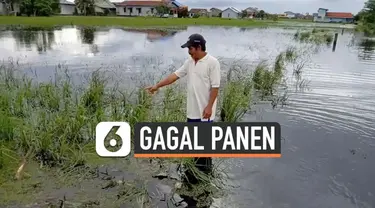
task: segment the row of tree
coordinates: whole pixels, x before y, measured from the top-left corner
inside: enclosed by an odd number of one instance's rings
[[[367,0],[369,1],[365,2],[364,8],[355,16],[355,21],[359,23],[358,28],[366,34],[371,36],[375,35],[375,0]]]

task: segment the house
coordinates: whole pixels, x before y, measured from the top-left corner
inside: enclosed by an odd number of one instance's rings
[[[249,18],[255,18],[258,12],[259,12],[258,9],[258,8],[253,7],[249,7],[244,10],[246,13],[246,17]]]
[[[304,19],[305,17],[305,15],[300,13],[295,13],[295,18],[300,19]]]
[[[94,0],[95,9],[95,13],[104,14],[110,14],[115,15],[116,13],[116,6],[108,0]]]
[[[170,9],[169,14],[171,14],[175,17],[177,17],[177,14],[180,8],[181,9],[187,8],[187,7],[174,0],[127,0],[116,4],[117,10],[117,15],[122,16],[152,16],[157,15],[157,11],[156,8],[163,5],[167,6]]]
[[[223,11],[217,8],[211,8],[209,11],[209,16],[212,17],[220,17],[222,12]]]
[[[18,3],[11,3],[4,0],[0,0],[0,15],[15,15],[20,12],[20,4]]]
[[[221,17],[224,18],[233,18],[235,19],[240,18],[241,14],[241,13],[242,12],[237,9],[233,7],[230,7],[226,9],[222,12]]]
[[[328,10],[329,9],[319,8],[316,16],[314,16],[314,22],[325,22],[344,23],[353,23],[354,21],[354,17],[352,13],[344,12],[328,12]]]
[[[209,14],[208,10],[206,9],[192,8],[189,12],[189,17],[192,17],[196,15],[197,16],[208,16]]]
[[[75,8],[76,8],[74,3],[66,0],[61,0],[59,1],[60,7],[60,14],[63,15],[73,15],[75,10]]]
[[[287,12],[284,12],[286,18],[291,18],[289,19],[294,18],[296,17],[296,14],[290,11],[285,11]]]

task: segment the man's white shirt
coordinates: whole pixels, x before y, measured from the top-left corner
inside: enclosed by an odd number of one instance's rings
[[[182,66],[174,73],[180,78],[187,76],[187,118],[194,119],[203,119],[203,112],[205,108],[208,104],[210,96],[211,88],[218,88],[220,85],[221,74],[220,71],[220,63],[216,58],[212,56],[207,53],[206,56],[200,59],[196,64],[194,59],[190,58],[186,60]],[[215,118],[217,103],[216,99],[212,108],[212,114],[210,120],[214,120]]]

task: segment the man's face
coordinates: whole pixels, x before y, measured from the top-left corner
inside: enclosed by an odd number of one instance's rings
[[[189,47],[188,50],[189,55],[194,59],[195,59],[198,51],[198,49],[193,47]]]

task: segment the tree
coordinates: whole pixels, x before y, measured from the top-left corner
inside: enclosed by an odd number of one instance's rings
[[[375,24],[375,0],[369,0],[365,3],[363,15],[363,20],[368,23],[372,23]]]
[[[246,10],[242,10],[241,15],[240,13],[241,17],[242,18],[246,18],[248,16],[248,12]]]
[[[366,36],[371,36],[375,35],[375,0],[368,0],[365,4],[363,10],[356,15],[355,19],[361,23],[357,29],[364,32]]]
[[[86,15],[84,16],[90,15],[94,15],[95,13],[95,4],[94,0],[75,0],[75,3],[77,7],[81,14]]]
[[[169,14],[170,12],[170,8],[165,4],[160,4],[159,6],[155,7],[157,14],[160,15]]]
[[[23,0],[21,4],[20,9],[21,13],[23,13],[29,16],[49,16],[54,14],[55,13],[59,13],[60,9],[59,4],[57,0]]]
[[[188,17],[189,13],[188,15],[188,8],[187,7],[183,7],[183,8],[178,9],[178,17]]]
[[[262,19],[263,20],[265,16],[265,11],[264,10],[260,10],[257,14],[257,17]]]

